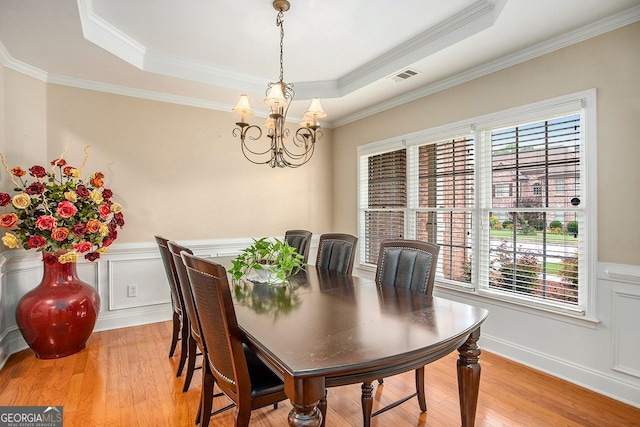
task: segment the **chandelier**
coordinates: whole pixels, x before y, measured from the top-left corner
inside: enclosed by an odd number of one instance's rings
[[[318,98],[313,98],[309,107],[305,112],[299,128],[291,136],[289,129],[285,127],[287,112],[295,94],[292,84],[283,82],[283,65],[284,13],[291,7],[288,0],[275,0],[272,5],[277,12],[276,24],[280,29],[280,70],[279,81],[269,83],[267,87],[265,102],[270,108],[270,113],[263,126],[266,130],[267,139],[261,140],[263,133],[262,127],[246,123],[246,116],[254,114],[247,94],[242,94],[237,104],[232,111],[241,115],[240,121],[236,123],[238,127],[233,130],[233,137],[240,137],[243,155],[251,162],[257,164],[267,164],[272,167],[298,167],[308,162],[313,155],[316,141],[322,139],[323,133],[317,119],[327,117]]]

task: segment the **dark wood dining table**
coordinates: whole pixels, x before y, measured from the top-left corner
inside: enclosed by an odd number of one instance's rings
[[[284,380],[286,394],[293,406],[288,418],[289,426],[318,426],[322,424],[324,406],[319,406],[327,387],[369,381],[417,369],[458,349],[457,366],[461,420],[463,426],[474,426],[480,377],[479,348],[480,325],[488,315],[488,310],[465,304],[389,286],[376,286],[373,280],[308,267],[292,278],[288,284],[279,286],[250,282],[230,283],[238,322],[248,344],[254,348],[260,358]]]

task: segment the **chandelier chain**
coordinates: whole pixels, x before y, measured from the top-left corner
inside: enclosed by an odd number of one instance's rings
[[[280,82],[284,82],[283,73],[283,51],[284,29],[284,14],[282,10],[280,10],[277,16],[276,23],[279,28],[280,26],[280,74],[279,78]]]

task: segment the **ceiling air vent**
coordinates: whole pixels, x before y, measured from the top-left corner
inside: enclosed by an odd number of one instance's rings
[[[406,80],[418,74],[418,71],[411,69],[406,69],[390,77],[393,81],[400,82]]]

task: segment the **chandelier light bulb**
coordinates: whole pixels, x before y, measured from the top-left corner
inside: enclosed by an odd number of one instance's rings
[[[252,109],[248,95],[242,94],[238,102],[232,111],[241,115],[241,122],[246,123],[245,115],[253,115],[254,113],[253,109]]]

